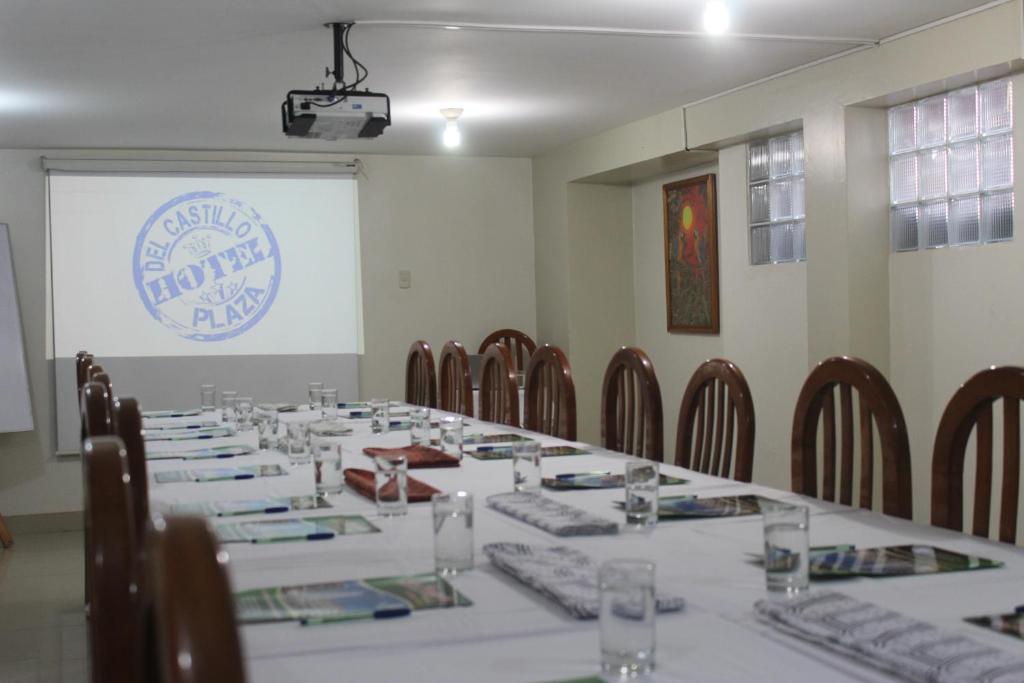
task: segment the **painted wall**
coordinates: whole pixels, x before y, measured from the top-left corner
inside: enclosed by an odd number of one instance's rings
[[[362,394],[402,396],[404,389],[404,360],[409,344],[421,336],[439,348],[449,338],[461,339],[473,352],[486,333],[509,325],[536,334],[532,181],[530,160],[494,158],[360,156],[364,165],[359,184],[365,354],[359,363]],[[19,299],[24,323],[36,432],[0,435],[0,512],[6,516],[81,510],[81,472],[78,458],[53,458],[53,376],[46,350],[48,346],[45,268],[45,181],[39,160],[42,153],[60,157],[60,152],[37,150],[0,150],[0,220],[10,224]],[[337,155],[273,155],[216,153],[214,157],[244,160],[338,160]],[[403,290],[398,287],[398,270],[412,270],[412,288]],[[143,158],[160,153],[118,151],[117,156]],[[173,156],[180,159],[189,153],[175,152]]]

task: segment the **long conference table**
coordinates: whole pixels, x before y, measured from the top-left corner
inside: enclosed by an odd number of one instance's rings
[[[449,581],[474,602],[473,606],[415,611],[408,617],[307,626],[294,622],[241,625],[242,645],[250,682],[394,681],[541,682],[592,676],[599,673],[599,626],[597,620],[578,621],[554,603],[490,565],[480,548],[488,542],[510,542],[575,548],[600,561],[615,558],[641,558],[655,561],[658,589],[686,598],[686,609],[657,617],[656,681],[831,681],[893,681],[898,679],[779,632],[756,618],[753,603],[766,597],[764,570],[750,556],[764,551],[761,516],[660,522],[652,533],[560,538],[486,507],[486,496],[512,490],[512,460],[484,461],[465,456],[459,468],[410,470],[410,475],[443,491],[466,490],[475,496],[474,540],[477,567]],[[760,486],[713,477],[665,464],[661,473],[690,480],[688,484],[662,487],[661,496],[690,494],[704,496],[750,494],[810,506],[810,546],[845,544],[867,547],[920,543],[1003,561],[1003,568],[920,576],[834,580],[826,586],[1018,655],[1024,654],[1023,641],[963,622],[964,617],[1007,612],[1024,600],[1024,555],[1019,548]],[[379,518],[374,502],[348,489],[330,496],[331,509],[211,519],[212,524],[256,519],[361,514],[383,532],[312,541],[226,544],[233,591],[354,579],[418,574],[434,571],[431,503],[411,503],[406,517]],[[264,451],[229,459],[148,461],[151,509],[169,513],[176,504],[315,495],[313,464],[290,466],[284,453]],[[548,445],[576,445],[591,454],[543,458],[544,476],[602,470],[621,473],[628,456],[467,417],[465,433],[523,433]],[[287,470],[287,475],[234,481],[159,483],[153,478],[162,471],[276,464]],[[373,470],[373,461],[362,452],[366,446],[395,447],[409,445],[409,431],[372,435],[368,419],[351,419],[352,434],[343,438],[343,466]],[[613,504],[624,496],[621,489],[543,493],[614,521],[624,516]],[[257,445],[255,430],[202,441],[147,442],[150,455],[196,446]],[[281,414],[282,431],[287,420],[314,418],[303,411]]]

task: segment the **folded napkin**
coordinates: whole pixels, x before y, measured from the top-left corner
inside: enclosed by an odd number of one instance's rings
[[[554,501],[537,493],[514,492],[494,495],[487,497],[488,506],[558,536],[572,536],[614,534],[618,532],[618,524],[575,507]]]
[[[371,499],[376,501],[376,494],[375,473],[368,470],[352,468],[344,469],[345,482],[357,492]],[[439,490],[412,477],[407,477],[407,501],[412,502],[425,502],[430,501],[432,495],[439,492]],[[386,494],[390,493],[387,486],[384,490]]]
[[[495,566],[527,585],[554,600],[578,619],[596,619],[600,612],[600,593],[598,583],[598,565],[582,552],[564,546],[550,547],[511,543],[493,543],[484,545],[483,550]],[[680,611],[686,602],[679,597],[657,593],[655,597],[656,609],[660,612]]]
[[[379,457],[406,456],[408,468],[458,467],[460,463],[459,459],[440,450],[422,445],[415,445],[398,448],[388,448],[370,447],[364,448],[363,452],[370,457]]]
[[[913,683],[1018,683],[1024,679],[1024,659],[887,609],[831,591],[817,591],[789,600],[762,600],[754,605],[759,617],[782,632],[822,646],[859,662],[888,672]]]

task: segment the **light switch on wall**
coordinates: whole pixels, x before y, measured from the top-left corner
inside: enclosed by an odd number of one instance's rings
[[[399,287],[402,289],[406,289],[411,288],[411,270],[399,270]]]

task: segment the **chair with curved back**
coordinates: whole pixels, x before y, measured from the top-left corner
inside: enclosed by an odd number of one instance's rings
[[[745,482],[752,481],[755,429],[755,412],[750,389],[742,372],[733,362],[723,359],[710,359],[701,364],[690,378],[682,399],[678,419],[675,461],[676,465],[704,473]]]
[[[90,381],[83,386],[80,398],[80,408],[84,437],[109,435],[113,433],[113,427],[110,412],[110,401],[106,386],[100,382]]]
[[[84,501],[86,537],[86,578],[89,590],[89,639],[91,655],[92,679],[95,683],[114,681],[132,683],[143,680],[143,614],[138,587],[141,568],[138,555],[130,485],[127,481],[127,456],[120,438],[113,436],[88,437],[82,444],[82,458],[84,475]]]
[[[442,410],[453,412],[472,417],[474,413],[473,406],[473,387],[472,376],[468,356],[463,346],[460,342],[452,340],[447,342],[443,347],[439,361],[439,388],[438,407]]]
[[[663,414],[660,387],[651,361],[643,350],[633,347],[622,347],[613,355],[604,375],[601,403],[601,430],[603,447],[614,451],[660,461],[663,457]]]
[[[86,351],[79,351],[76,355],[76,373],[77,387],[79,391],[89,378],[89,369],[92,365],[94,361],[94,356]]]
[[[243,662],[233,599],[224,564],[228,559],[203,518],[189,516],[155,517],[150,527],[148,556],[150,567],[157,656],[164,683],[243,683],[245,679]]]
[[[141,414],[135,398],[115,397],[113,407],[113,416],[117,434],[121,439],[125,447],[127,458],[126,462],[132,490],[133,514],[139,547],[143,548],[144,544],[148,514],[148,495],[147,470],[145,458],[145,449]]]
[[[407,357],[405,384],[405,399],[406,403],[433,408],[437,406],[437,382],[433,354],[430,346],[426,341],[416,340],[410,347]]]
[[[833,357],[821,362],[811,371],[799,395],[793,420],[791,461],[793,490],[798,493],[848,505],[853,505],[854,459],[853,389],[858,395],[860,456],[859,507],[871,509],[873,503],[874,451],[872,416],[879,435],[882,470],[882,510],[886,514],[909,519],[913,516],[910,451],[905,420],[898,400],[887,380],[877,369],[861,359],[849,357]],[[823,416],[822,494],[818,496],[817,443],[819,420]],[[839,394],[839,419],[840,463],[837,471],[836,452],[837,431],[835,399],[836,388]]]
[[[511,354],[514,366],[513,372],[523,372],[536,348],[536,344],[532,338],[524,332],[515,329],[507,328],[495,331],[488,335],[479,346],[478,354],[484,354],[489,345],[500,342],[507,346]]]
[[[524,428],[571,441],[576,440],[576,409],[575,388],[568,359],[560,348],[545,344],[533,353],[526,371],[524,418]]]
[[[932,467],[932,525],[963,531],[964,521],[963,507],[964,469],[968,441],[973,431],[976,436],[976,465],[972,531],[975,535],[988,537],[993,493],[993,407],[996,401],[1003,400],[1002,446],[1003,456],[998,539],[1006,543],[1016,543],[1020,479],[1020,401],[1024,399],[1024,368],[1008,366],[988,369],[974,375],[956,391],[948,403],[938,426],[934,445]]]
[[[479,411],[481,420],[519,427],[519,394],[516,375],[511,352],[505,344],[496,341],[484,350],[481,368]]]

